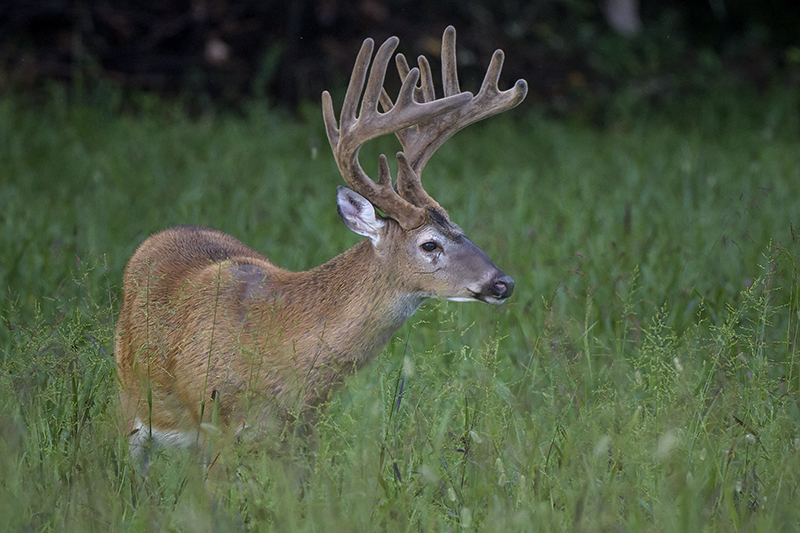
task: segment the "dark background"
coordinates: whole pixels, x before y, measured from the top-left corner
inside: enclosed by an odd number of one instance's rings
[[[124,95],[152,90],[164,96],[186,98],[203,106],[237,106],[251,98],[267,98],[270,103],[293,108],[301,101],[317,101],[323,88],[343,87],[362,39],[373,36],[379,42],[392,34],[401,37],[400,50],[412,56],[422,52],[435,61],[443,28],[452,23],[458,31],[459,65],[463,87],[476,89],[495,47],[504,49],[508,59],[501,84],[503,88],[524,77],[532,88],[530,102],[539,102],[556,112],[591,111],[614,97],[657,102],[729,84],[745,85],[761,90],[777,87],[797,90],[800,78],[800,4],[795,0],[639,0],[641,31],[623,32],[613,29],[607,17],[609,0],[439,0],[435,1],[245,0],[140,1],[14,0],[0,5],[0,91],[31,91],[55,82],[85,92],[104,84],[119,87]]]

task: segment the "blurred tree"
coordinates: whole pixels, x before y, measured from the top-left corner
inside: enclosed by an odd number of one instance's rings
[[[96,82],[109,80],[125,88],[153,90],[166,94],[200,94],[233,105],[246,96],[267,97],[276,102],[292,106],[302,99],[317,99],[323,88],[342,86],[361,41],[369,35],[379,41],[393,34],[401,36],[401,50],[436,57],[443,27],[452,23],[459,31],[459,60],[465,87],[476,87],[494,48],[503,48],[512,60],[506,66],[505,79],[527,78],[536,97],[557,107],[580,105],[632,85],[655,87],[654,93],[684,88],[683,78],[699,83],[718,75],[720,66],[742,79],[765,83],[788,67],[797,68],[800,11],[795,0],[752,2],[745,0],[667,0],[441,0],[436,2],[388,0],[138,0],[8,0],[0,5],[0,90],[33,88],[49,79],[64,80],[86,89]]]

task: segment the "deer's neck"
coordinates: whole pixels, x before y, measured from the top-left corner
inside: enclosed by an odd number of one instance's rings
[[[396,331],[424,300],[423,296],[410,292],[402,284],[393,264],[380,260],[370,242],[363,241],[330,261],[311,270],[291,274],[292,280],[281,296],[285,301],[281,305],[290,312],[287,323],[291,324],[289,331],[295,330],[291,337],[303,339],[309,356],[355,364],[356,368],[366,363],[382,349]]]

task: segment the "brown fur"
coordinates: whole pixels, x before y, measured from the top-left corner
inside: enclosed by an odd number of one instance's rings
[[[411,285],[403,274],[410,266],[396,259],[403,239],[390,239],[377,249],[367,240],[323,265],[306,272],[289,272],[274,265],[265,257],[223,232],[202,227],[182,226],[163,231],[142,242],[125,269],[123,302],[117,329],[117,358],[121,383],[122,408],[131,431],[135,420],[160,431],[192,431],[211,419],[208,407],[201,421],[201,403],[219,395],[219,422],[238,428],[268,424],[275,414],[297,413],[326,399],[333,385],[373,358],[423,299],[409,294],[425,288]],[[390,230],[399,235],[404,233],[395,223]],[[152,392],[152,409],[148,399],[148,387]]]

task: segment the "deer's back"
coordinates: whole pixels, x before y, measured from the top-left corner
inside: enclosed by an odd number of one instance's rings
[[[122,308],[118,324],[116,354],[123,392],[123,409],[130,420],[149,416],[148,388],[152,389],[154,426],[176,429],[198,422],[201,401],[225,389],[223,400],[228,415],[235,396],[246,387],[243,353],[253,346],[252,330],[243,326],[251,320],[249,303],[254,294],[269,286],[273,277],[285,272],[271,263],[267,258],[224,232],[197,226],[180,226],[165,230],[146,239],[134,253],[125,270]]]

